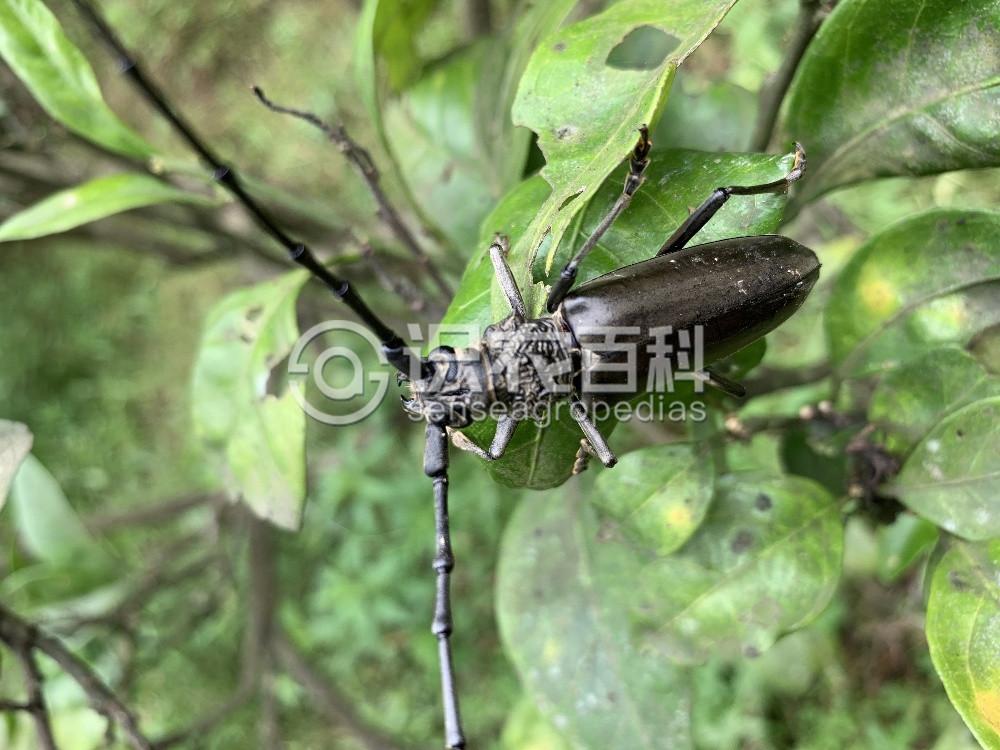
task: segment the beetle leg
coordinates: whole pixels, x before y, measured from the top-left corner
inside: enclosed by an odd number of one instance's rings
[[[640,137],[629,158],[630,168],[621,194],[611,209],[573,257],[564,267],[550,291],[546,304],[549,313],[553,313],[571,289],[576,278],[579,265],[592,250],[622,212],[628,207],[634,194],[642,183],[645,170],[649,163],[648,155],[652,145],[647,126],[643,125],[639,127]]]
[[[596,426],[587,414],[587,410],[582,401],[575,396],[571,398],[570,412],[572,417],[577,422],[585,436],[589,448],[598,458],[606,468],[612,468],[617,462],[617,458]],[[580,473],[576,470],[581,455],[578,451],[577,460],[574,464],[574,473]],[[584,464],[580,471],[586,468]]]
[[[443,700],[446,747],[450,749],[465,748],[465,740],[462,729],[451,654],[450,637],[453,628],[450,597],[450,576],[454,566],[454,559],[451,546],[448,510],[448,443],[445,427],[429,422],[426,428],[424,463],[425,474],[433,479],[434,492],[436,539],[436,553],[433,564],[437,579],[435,603],[432,631],[438,640],[440,675]]]
[[[799,143],[795,143],[795,156],[791,170],[782,178],[772,182],[750,186],[737,186],[719,187],[696,209],[688,217],[656,253],[660,256],[683,248],[705,225],[732,195],[750,195],[786,192],[791,184],[801,178],[806,168],[805,151]]]
[[[526,307],[515,279],[506,260],[506,256],[509,249],[509,242],[506,236],[497,233],[489,249],[489,253],[494,269],[496,278],[510,305],[515,316],[523,320],[527,319]]]
[[[746,396],[746,390],[743,385],[716,372],[711,369],[705,369],[694,373],[696,378],[709,385],[735,398],[741,399]]]
[[[572,475],[577,475],[588,469],[590,459],[595,453],[593,448],[585,437],[580,439],[580,446],[576,454],[572,470]]]
[[[503,456],[518,425],[518,421],[508,416],[499,417],[497,428],[488,451],[481,448],[460,431],[449,429],[450,438],[453,445],[461,450],[473,453],[483,460],[490,461],[497,460]]]

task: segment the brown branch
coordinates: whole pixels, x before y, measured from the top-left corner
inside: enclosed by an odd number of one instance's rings
[[[820,9],[824,0],[800,0],[799,12],[794,25],[792,36],[784,58],[777,72],[761,89],[759,96],[759,104],[758,115],[750,145],[752,151],[766,151],[773,137],[774,127],[783,101],[797,69],[808,46],[821,25],[824,16]]]
[[[274,646],[277,659],[288,673],[302,687],[317,710],[329,719],[351,733],[352,737],[366,750],[399,750],[398,746],[365,723],[355,712],[350,702],[336,691],[323,676],[316,672],[306,658],[301,654],[283,631],[277,631],[274,636]]]
[[[0,604],[0,640],[17,653],[18,649],[28,648],[29,652],[41,652],[51,659],[78,684],[86,695],[91,706],[96,712],[115,722],[121,729],[129,745],[135,750],[153,750],[154,746],[140,730],[135,714],[124,704],[86,663],[66,648],[61,641],[48,635]]]
[[[366,183],[377,205],[377,213],[382,220],[386,222],[393,233],[411,253],[435,283],[442,294],[450,300],[453,291],[420,245],[384,192],[380,183],[381,176],[369,152],[352,139],[342,125],[332,126],[311,113],[282,106],[268,99],[260,87],[255,86],[252,91],[264,105],[273,111],[301,119],[320,129],[327,137],[345,156],[357,170]]]

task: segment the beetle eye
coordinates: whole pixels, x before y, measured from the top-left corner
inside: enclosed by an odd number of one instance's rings
[[[458,372],[458,363],[454,348],[450,346],[444,345],[432,350],[428,356],[428,360],[438,368],[446,368],[444,378],[446,382],[450,382],[454,380]]]

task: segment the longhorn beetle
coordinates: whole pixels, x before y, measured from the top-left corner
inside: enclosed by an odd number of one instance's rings
[[[642,183],[652,143],[645,125],[640,126],[622,193],[588,239],[564,267],[546,299],[546,317],[531,319],[506,259],[508,240],[499,234],[488,249],[496,279],[511,308],[511,315],[487,328],[480,343],[460,351],[441,345],[422,358],[374,313],[352,287],[321,264],[307,246],[290,238],[246,191],[235,171],[220,160],[137,64],[89,0],[74,0],[141,92],[213,171],[213,176],[288,253],[343,301],[380,340],[386,360],[399,371],[400,380],[410,384],[411,397],[403,401],[407,411],[426,420],[424,471],[433,481],[436,535],[436,592],[432,631],[438,641],[446,746],[452,749],[465,747],[450,647],[451,626],[450,575],[454,567],[448,513],[448,441],[488,461],[501,458],[517,427],[517,417],[500,415],[491,445],[485,451],[457,430],[474,422],[477,407],[493,405],[532,407],[566,399],[583,435],[573,471],[582,471],[593,454],[609,469],[618,461],[588,413],[593,394],[581,392],[581,375],[622,359],[625,350],[589,350],[585,333],[596,328],[618,326],[641,332],[627,342],[636,350],[635,381],[640,383],[650,368],[651,329],[702,330],[704,365],[738,351],[774,329],[802,304],[819,275],[819,263],[812,250],[781,236],[742,237],[687,247],[690,241],[730,197],[783,192],[804,173],[805,153],[796,143],[793,167],[782,179],[760,185],[718,187],[664,243],[654,257],[606,274],[574,288],[578,267],[628,205]],[[738,398],[745,394],[742,387],[708,368],[693,373],[699,380]],[[331,134],[332,129],[312,114],[275,105],[255,88],[259,100],[272,110],[303,119]],[[635,394],[607,388],[597,392],[606,400]]]

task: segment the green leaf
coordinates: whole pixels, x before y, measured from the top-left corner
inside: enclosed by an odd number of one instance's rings
[[[529,697],[525,697],[517,704],[505,723],[501,740],[501,749],[506,750],[572,750],[572,746],[562,737],[542,715]]]
[[[503,183],[503,160],[494,159],[476,116],[481,99],[496,93],[484,84],[484,77],[497,67],[497,53],[503,50],[490,41],[483,41],[434,67],[414,85],[385,107],[385,119],[394,156],[407,183],[423,210],[456,246],[471,254],[479,235],[479,224],[509,185]]]
[[[805,625],[825,608],[838,584],[842,565],[843,529],[838,506],[826,490],[810,480],[791,476],[771,478],[742,474],[720,478],[709,515],[693,538],[676,554],[648,560],[637,581],[630,581],[630,609],[645,631],[643,641],[648,653],[659,653],[681,663],[699,663],[712,656],[741,653],[752,657],[768,649],[781,635]]]
[[[545,300],[527,282],[543,239],[549,244],[544,271],[551,271],[555,252],[575,215],[589,203],[608,176],[633,149],[641,123],[655,124],[677,67],[717,25],[736,0],[681,0],[665,5],[658,0],[622,0],[601,13],[561,29],[546,37],[534,52],[522,78],[512,112],[514,122],[534,130],[547,162],[541,174],[553,189],[522,238],[512,246],[510,261],[515,276],[522,284],[529,310],[540,311]],[[654,57],[643,56],[636,60],[617,60],[627,56],[631,42],[652,34],[657,40]]]
[[[750,184],[776,179],[787,172],[793,155],[719,154],[680,150],[654,152],[645,182],[626,211],[602,239],[580,269],[580,283],[623,266],[653,257],[669,234],[687,217],[690,207],[696,206],[720,184]],[[512,190],[483,222],[479,250],[471,262],[441,324],[469,326],[476,332],[511,313],[504,299],[493,305],[494,273],[487,253],[490,237],[499,231],[509,235],[513,244],[525,236],[538,206],[550,191],[542,177],[533,176]],[[540,489],[559,485],[569,477],[580,436],[578,426],[565,414],[551,426],[543,430],[530,423],[521,423],[504,458],[489,464],[489,472],[503,484]],[[696,242],[774,232],[780,226],[785,197],[769,195],[731,199],[697,237]],[[625,168],[621,166],[604,185],[586,210],[580,213],[558,254],[557,266],[579,248],[620,194]],[[492,423],[476,423],[466,433],[481,444],[488,444],[493,428]],[[454,340],[457,346],[468,342]]]
[[[851,259],[837,280],[826,311],[826,329],[832,358],[841,377],[856,377],[880,370],[892,369],[944,344],[966,344],[976,333],[1000,319],[998,287],[1000,280],[1000,246],[995,242],[1000,230],[1000,213],[947,210],[936,210],[902,221],[870,239]]]
[[[274,280],[230,293],[210,311],[194,368],[192,390],[195,435],[218,455],[229,491],[248,505],[256,515],[286,529],[298,529],[305,497],[305,413],[290,389],[279,395],[269,392],[269,381],[299,337],[294,305],[308,274],[298,270]]]
[[[74,510],[55,479],[34,455],[28,455],[15,477],[11,489],[10,500],[17,536],[28,553],[38,560],[53,563],[69,562],[83,550],[96,548],[95,542]]]
[[[72,131],[109,150],[126,156],[145,159],[154,153],[152,146],[121,121],[106,105],[91,67],[79,49],[67,38],[58,21],[40,0],[6,0],[0,7],[0,54],[49,115]]]
[[[896,581],[930,550],[934,547],[940,536],[936,526],[928,521],[908,513],[901,513],[892,525],[878,528],[878,576],[883,583],[890,584]]]
[[[690,748],[690,690],[687,672],[641,652],[631,635],[627,614],[639,562],[627,546],[602,534],[593,510],[570,491],[541,501],[531,498],[520,504],[506,529],[499,560],[497,610],[506,650],[530,696],[547,720],[578,748]]]
[[[0,242],[35,238],[62,232],[128,210],[168,202],[199,203],[209,205],[213,203],[210,198],[181,190],[150,176],[132,173],[122,173],[92,180],[76,187],[57,192],[12,216],[0,225]]]
[[[360,94],[379,142],[388,157],[387,164],[397,184],[401,186],[406,202],[416,210],[426,225],[428,217],[421,211],[421,206],[405,178],[389,137],[383,115],[383,93],[387,89],[391,92],[398,92],[418,78],[424,64],[416,44],[418,37],[413,30],[421,28],[440,3],[439,0],[365,0],[356,30],[354,56],[354,71]]]
[[[658,554],[669,554],[686,542],[702,523],[712,498],[714,483],[714,468],[705,443],[697,445],[685,444],[656,446],[632,452],[622,456],[615,470],[601,473],[597,480],[598,495],[595,499],[596,506],[617,522],[625,535]]]
[[[997,659],[997,644],[1000,640],[1000,539],[980,544],[954,543],[942,558],[933,573],[928,602],[926,630],[932,660],[952,702],[983,747],[992,750],[1000,750],[1000,663]]]
[[[402,47],[379,46],[379,61],[392,80],[394,67],[396,81],[415,81],[379,105],[387,134],[385,143],[422,214],[468,257],[476,248],[480,222],[503,194],[521,179],[531,137],[529,130],[514,127],[509,114],[517,83],[539,38],[558,26],[575,4],[575,0],[558,0],[545,3],[522,2],[514,25],[506,33],[481,40],[422,71],[418,80],[411,72],[421,70],[419,59]],[[398,23],[378,16],[388,32]],[[411,45],[414,37],[411,24],[404,31]],[[383,0],[379,8],[393,5]],[[417,12],[416,5],[406,12]]]
[[[34,438],[27,426],[21,423],[4,420],[0,420],[0,510],[4,506],[13,479],[19,468],[29,452]]]
[[[931,520],[949,532],[970,540],[983,540],[1000,536],[1000,443],[997,439],[997,425],[1000,421],[1000,396],[979,400],[953,413],[938,423],[913,450],[890,490],[913,511]]]
[[[894,453],[905,454],[936,424],[946,415],[974,401],[993,395],[1000,395],[1000,378],[991,374],[975,359],[960,349],[949,347],[934,350],[909,364],[889,372],[881,378],[869,404],[869,420],[885,431],[885,445]]]
[[[951,0],[928,0],[918,3],[907,0],[845,0],[839,3],[810,45],[791,88],[784,130],[788,137],[801,141],[809,151],[810,173],[797,200],[808,201],[833,188],[881,176],[932,174],[952,170],[1000,165],[1000,69],[995,62],[1000,54],[1000,4],[995,0],[973,0],[957,4]]]

